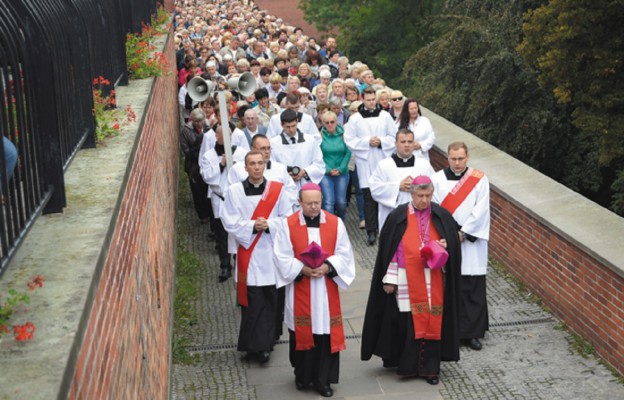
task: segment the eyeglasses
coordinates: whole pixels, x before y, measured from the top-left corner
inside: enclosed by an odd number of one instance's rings
[[[400,98],[392,98],[392,101],[399,101],[403,100],[403,97],[398,97]]]
[[[335,121],[325,121],[326,124],[334,124],[337,122]]]

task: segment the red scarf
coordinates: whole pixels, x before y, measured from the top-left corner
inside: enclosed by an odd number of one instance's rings
[[[411,213],[408,207],[407,227],[402,241],[404,249],[406,270],[411,310],[415,334],[414,339],[441,340],[441,331],[444,296],[443,274],[441,269],[430,270],[431,286],[431,307],[428,299],[423,261],[420,253],[421,241],[421,234],[416,213]],[[440,240],[439,234],[430,220],[429,224],[430,240]]]
[[[469,169],[442,201],[441,206],[453,214],[484,175],[484,173],[478,170],[471,168]]]
[[[301,280],[295,283],[294,310],[296,350],[301,351],[309,350],[315,347],[313,337],[311,311],[311,299],[310,278],[304,275]],[[324,277],[328,296],[330,319],[330,332],[331,354],[346,349],[338,287],[332,278]],[[287,218],[290,234],[290,238],[293,245],[295,257],[298,258],[299,254],[309,245],[307,225],[300,225],[299,211]],[[325,212],[325,223],[320,224],[321,247],[331,256],[334,254],[337,237],[338,223],[338,217]]]
[[[248,307],[247,286],[247,274],[251,255],[263,231],[259,231],[251,245],[246,250],[243,246],[239,245],[237,251],[237,280],[238,302],[241,306]],[[250,220],[255,220],[261,216],[267,220],[278,200],[283,183],[275,181],[267,181],[266,187],[259,202],[256,207]]]

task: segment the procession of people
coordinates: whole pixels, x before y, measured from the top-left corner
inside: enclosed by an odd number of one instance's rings
[[[214,243],[220,262],[214,273],[224,285],[234,277],[241,319],[238,349],[249,362],[269,363],[274,346],[286,327],[290,346],[289,357],[297,390],[315,389],[322,397],[333,397],[332,385],[339,384],[340,352],[347,349],[339,294],[358,279],[352,241],[363,240],[368,246],[378,246],[376,260],[364,260],[373,271],[362,331],[361,360],[380,357],[382,367],[395,369],[400,376],[424,378],[431,386],[439,383],[441,361],[460,361],[459,345],[465,345],[478,352],[489,326],[486,295],[487,251],[490,224],[489,183],[485,174],[467,165],[470,157],[466,143],[454,142],[447,147],[448,167],[435,172],[428,157],[435,144],[435,131],[416,101],[385,85],[362,61],[351,61],[341,52],[334,36],[320,41],[254,5],[252,1],[224,1],[180,0],[175,7],[174,27],[179,75],[179,103],[184,122],[180,141],[198,222],[209,225],[211,234],[205,240]],[[347,207],[357,207],[356,223],[366,234],[346,231]],[[217,88],[209,97],[196,88],[198,84]],[[221,119],[220,108],[224,107],[227,121]]]

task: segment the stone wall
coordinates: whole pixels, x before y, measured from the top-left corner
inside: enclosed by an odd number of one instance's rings
[[[621,251],[621,239],[624,234],[624,219],[616,215],[548,178],[438,116],[427,111],[437,135],[437,148],[431,152],[432,163],[435,169],[447,166],[446,153],[447,144],[458,139],[468,143],[471,157],[469,164],[485,172],[491,181],[491,210],[490,257],[502,264],[563,321],[569,328],[592,344],[599,355],[624,375],[624,258]]]
[[[175,73],[155,80],[139,134],[119,213],[113,222],[114,229],[95,293],[85,333],[78,355],[68,398],[114,398],[118,399],[147,398],[167,398],[171,349],[172,297],[174,281],[175,222],[177,197],[179,117],[175,93],[177,89]],[[169,40],[166,52],[170,65],[175,65],[173,41]]]

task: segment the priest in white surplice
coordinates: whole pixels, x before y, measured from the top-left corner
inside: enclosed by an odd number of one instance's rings
[[[281,163],[271,159],[271,147],[269,139],[265,135],[259,134],[253,137],[251,143],[251,150],[255,150],[262,153],[265,164],[264,177],[268,180],[280,181],[284,185],[285,195],[289,197],[290,201],[293,206],[297,203],[297,196],[298,190],[293,180],[289,174],[285,165]],[[242,181],[248,177],[248,174],[244,163],[237,163],[233,165],[228,174],[228,180],[230,184]]]
[[[313,137],[320,142],[321,138],[320,133],[313,118],[308,114],[300,112],[300,107],[301,105],[299,95],[295,93],[289,93],[286,97],[286,109],[294,110],[297,114],[297,126],[300,131]],[[279,136],[282,131],[282,125],[280,115],[275,115],[271,117],[267,131],[267,136],[271,138]]]
[[[373,199],[379,204],[378,215],[379,227],[382,228],[388,214],[399,205],[409,202],[411,198],[411,187],[413,179],[418,176],[426,176],[431,177],[435,172],[428,160],[415,156],[415,143],[413,133],[406,129],[400,129],[397,133],[395,142],[396,152],[391,156],[381,161],[369,179],[369,186]]]
[[[286,165],[289,173],[298,189],[302,187],[303,184],[311,182],[318,184],[324,176],[325,172],[325,165],[320,147],[320,142],[311,136],[300,131],[297,127],[297,114],[294,110],[287,109],[280,115],[282,127],[282,133],[270,140],[272,153],[272,159]]]
[[[345,289],[351,284],[355,276],[355,267],[353,253],[346,229],[341,219],[321,209],[322,203],[321,189],[318,184],[308,183],[302,187],[299,196],[301,210],[287,218],[275,237],[274,246],[278,286],[286,286],[285,322],[288,327],[290,335],[290,361],[294,369],[296,388],[301,391],[312,384],[323,397],[333,396],[333,391],[329,384],[338,383],[339,373],[339,352],[346,348],[338,288]],[[327,253],[325,261],[319,266],[305,265],[300,259],[306,260],[302,254],[314,241]]]
[[[209,195],[211,200],[215,221],[215,236],[216,248],[220,262],[220,272],[219,279],[222,283],[231,277],[231,268],[230,257],[228,249],[228,235],[223,226],[221,219],[221,208],[225,193],[229,185],[227,177],[227,172],[222,128],[219,123],[215,129],[214,140],[211,145],[203,146],[210,138],[205,135],[200,152],[199,163],[201,176],[209,186]],[[247,151],[239,147],[232,145],[232,151],[233,161],[238,162],[242,161]]]
[[[375,169],[378,163],[393,153],[395,148],[395,136],[397,129],[393,119],[389,113],[376,104],[376,95],[374,89],[367,88],[362,91],[363,103],[359,108],[357,114],[351,117],[345,127],[344,140],[350,150],[355,157],[358,180],[364,196],[365,208],[365,223],[368,236],[367,240],[369,245],[374,245],[376,241],[378,228],[378,203],[372,198],[369,186],[369,178]]]
[[[238,303],[241,307],[241,322],[237,350],[247,352],[249,356],[255,355],[261,363],[267,362],[282,324],[281,313],[278,309],[278,292],[276,286],[276,273],[273,257],[273,237],[281,228],[281,218],[292,214],[292,206],[288,197],[284,196],[283,183],[268,180],[263,176],[265,163],[261,152],[251,150],[245,157],[245,167],[249,176],[244,180],[231,185],[226,194],[221,217],[224,227],[232,236],[237,244],[236,273]]]
[[[437,172],[432,179],[435,186],[433,201],[438,203],[449,211],[457,222],[460,228],[459,237],[461,242],[462,260],[460,327],[460,338],[474,350],[480,350],[482,346],[481,340],[489,327],[489,322],[486,295],[486,279],[488,259],[488,247],[490,223],[490,211],[489,182],[487,176],[481,171],[468,167],[469,155],[467,146],[462,142],[454,142],[448,145],[448,159],[450,167]]]

